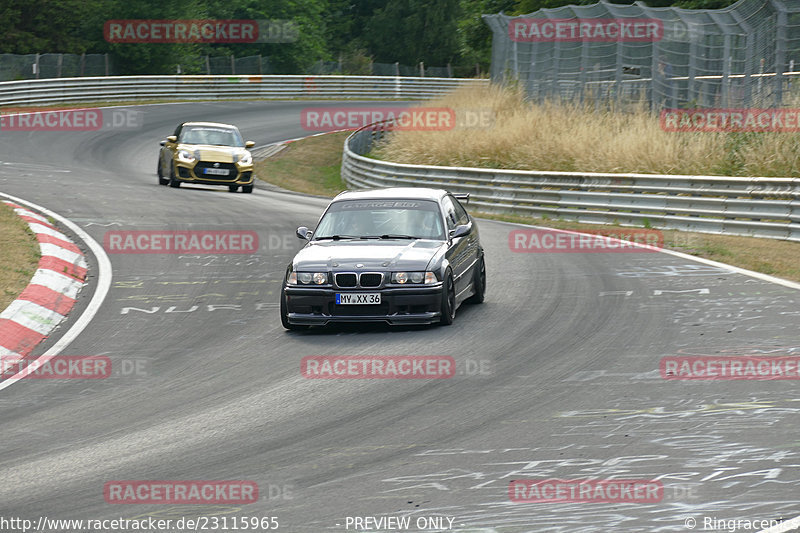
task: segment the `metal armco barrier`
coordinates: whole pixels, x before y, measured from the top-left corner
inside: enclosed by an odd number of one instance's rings
[[[130,101],[160,99],[180,99],[185,100],[299,98],[328,99],[402,99],[413,100],[437,97],[460,87],[473,85],[484,86],[490,84],[488,79],[363,76],[224,76],[198,76],[84,77],[0,82],[0,106],[64,104],[75,102],[106,101]]]
[[[762,237],[800,241],[800,178],[760,178],[738,177],[526,171],[400,164],[364,157],[391,128],[387,123],[376,123],[357,130],[345,141],[342,165],[342,177],[349,188],[416,186],[440,187],[455,192],[471,194],[470,205],[484,212],[530,215],[593,223],[611,223],[700,232]]]

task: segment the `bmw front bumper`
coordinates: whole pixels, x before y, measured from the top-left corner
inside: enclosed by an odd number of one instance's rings
[[[396,287],[377,289],[362,289],[358,290],[346,289],[287,286],[283,289],[286,296],[288,322],[297,325],[326,325],[333,322],[343,323],[383,322],[393,325],[421,325],[438,323],[441,315],[442,291],[442,282],[427,286]],[[336,304],[336,293],[381,293],[381,304],[346,305]]]

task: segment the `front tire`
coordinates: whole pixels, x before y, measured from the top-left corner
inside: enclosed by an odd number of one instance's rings
[[[157,168],[158,181],[159,185],[166,185],[169,183],[169,179],[163,176],[162,164],[161,157],[159,157]]]
[[[486,275],[484,258],[481,256],[474,272],[473,284],[474,294],[467,300],[469,303],[478,304],[484,302],[486,289]]]
[[[169,182],[169,186],[173,188],[177,188],[180,187],[181,182],[175,177],[175,173],[174,166],[173,164],[170,173]]]
[[[456,313],[456,301],[455,288],[452,273],[449,269],[445,275],[445,279],[443,285],[441,308],[441,313],[440,324],[445,326],[453,323]]]
[[[229,185],[228,187],[230,192],[234,193],[238,191],[239,186],[237,185]]]

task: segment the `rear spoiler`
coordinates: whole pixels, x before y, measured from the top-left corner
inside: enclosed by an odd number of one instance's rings
[[[465,203],[469,204],[470,193],[454,193],[453,196],[460,201],[464,201]]]

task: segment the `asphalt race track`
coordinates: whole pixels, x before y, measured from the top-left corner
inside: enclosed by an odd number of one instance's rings
[[[457,531],[467,533],[688,531],[686,519],[696,519],[696,531],[725,531],[724,527],[703,527],[705,519],[787,520],[800,515],[800,399],[796,380],[664,380],[658,369],[662,357],[685,355],[800,356],[800,311],[798,290],[664,253],[514,253],[509,248],[510,224],[480,220],[481,239],[487,252],[488,292],[484,305],[462,305],[452,326],[423,328],[347,327],[288,333],[281,327],[277,308],[280,283],[288,262],[302,244],[293,234],[298,225],[314,226],[327,200],[279,192],[260,182],[252,194],[231,194],[225,188],[182,185],[180,189],[158,186],[155,174],[158,144],[183,119],[231,122],[258,145],[310,134],[300,127],[300,110],[332,102],[208,103],[144,106],[141,127],[83,132],[0,132],[0,191],[27,200],[71,219],[102,245],[105,232],[123,230],[234,230],[258,232],[260,247],[254,255],[111,254],[113,285],[97,316],[62,354],[109,356],[119,372],[102,380],[22,380],[0,391],[0,517],[80,519],[214,517],[278,517],[279,532],[399,531],[352,517],[411,517],[410,531]],[[104,497],[104,485],[115,480],[251,480],[259,485],[259,501],[245,505],[109,504]],[[302,357],[321,355],[452,355],[458,372],[451,379],[305,379],[299,370]],[[657,480],[664,486],[659,502],[515,502],[508,497],[511,480],[536,478]],[[75,322],[93,294],[90,283],[68,321]],[[425,519],[443,517],[444,528],[425,527]],[[95,261],[88,279],[98,279]]]

